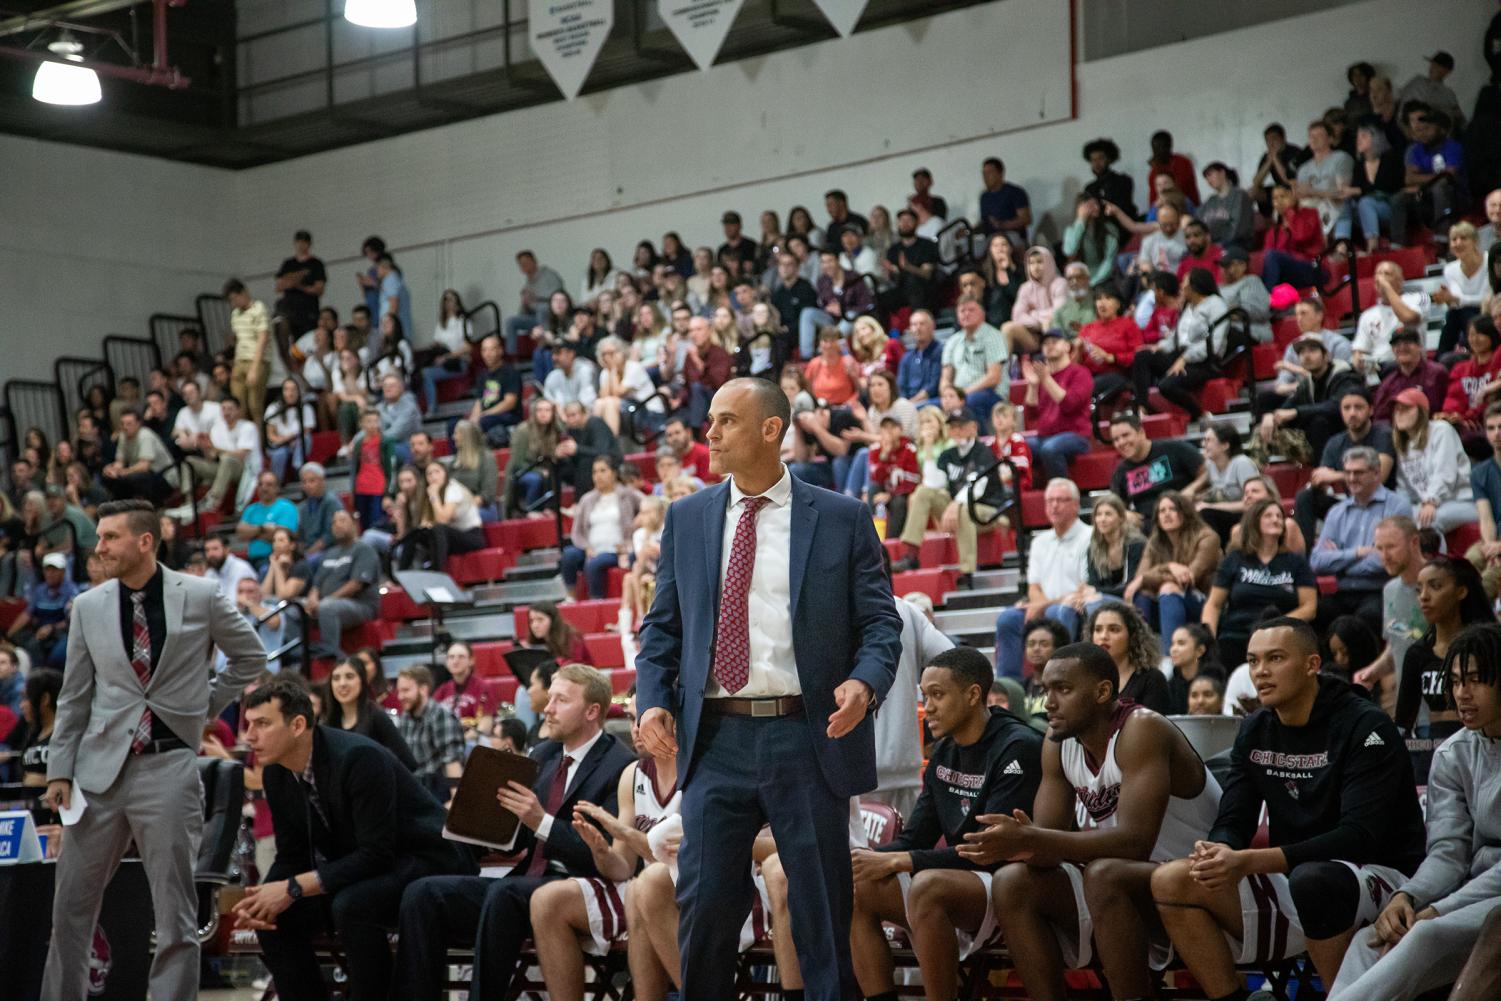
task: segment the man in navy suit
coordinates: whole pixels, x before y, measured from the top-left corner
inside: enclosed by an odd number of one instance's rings
[[[531,752],[541,765],[532,789],[513,782],[498,791],[497,800],[521,820],[515,848],[524,853],[509,874],[499,879],[480,876],[433,876],[413,881],[402,895],[394,996],[409,1001],[437,1001],[446,996],[444,972],[448,945],[474,944],[474,957],[470,996],[478,1000],[505,997],[524,941],[530,934],[530,897],[545,881],[572,876],[599,876],[591,850],[571,825],[575,804],[585,799],[615,813],[619,775],[636,759],[633,751],[602,730],[612,696],[610,681],[593,667],[569,663],[558,670],[552,682],[546,716],[549,738]]]
[[[876,788],[872,710],[894,681],[901,632],[870,513],[855,500],[795,480],[778,458],[790,419],[789,402],[774,382],[736,378],[716,392],[710,410],[710,469],[726,481],[671,504],[664,529],[654,603],[644,623],[636,664],[641,740],[647,753],[678,755],[684,829],[678,888],[683,1001],[719,1001],[732,996],[739,928],[751,906],[751,851],[759,827],[768,820],[788,876],[793,934],[809,999],[844,1001],[860,998],[848,951],[853,894],[848,831],[849,797]]]

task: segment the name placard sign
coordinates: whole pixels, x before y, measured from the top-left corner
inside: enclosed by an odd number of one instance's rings
[[[0,811],[0,865],[40,861],[42,857],[42,851],[32,816],[28,811]]]

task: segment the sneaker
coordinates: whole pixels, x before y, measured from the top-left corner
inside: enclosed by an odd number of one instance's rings
[[[189,524],[193,522],[194,518],[193,509],[191,505],[182,505],[177,507],[166,509],[163,513],[168,517],[183,524]]]
[[[921,567],[917,557],[909,555],[893,562],[892,569],[893,573],[908,572],[917,570]]]

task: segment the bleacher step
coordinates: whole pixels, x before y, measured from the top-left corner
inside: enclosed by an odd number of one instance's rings
[[[951,635],[955,635],[975,631],[984,631],[993,635],[999,608],[992,607],[976,609],[942,610],[935,612],[935,623],[940,630]]]
[[[510,639],[514,636],[514,617],[509,610],[502,611],[497,608],[486,609],[485,614],[456,616],[445,616],[441,630],[452,638],[472,641],[488,641]],[[433,637],[436,624],[430,620],[422,620],[405,625],[398,631],[397,638],[403,640]]]
[[[563,601],[567,594],[560,577],[554,576],[546,579],[517,581],[476,587],[471,590],[477,601],[492,602],[504,607],[510,607],[542,601]]]
[[[989,609],[998,614],[1000,609],[1012,605],[1020,595],[1018,591],[1019,573],[1015,570],[1002,572],[1013,574],[1012,580],[1009,586],[972,589],[948,592],[944,595],[943,608],[946,611]]]

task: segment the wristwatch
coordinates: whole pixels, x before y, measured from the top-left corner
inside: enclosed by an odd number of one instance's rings
[[[303,898],[303,891],[297,879],[294,877],[288,880],[287,892],[289,897],[295,901]]]

